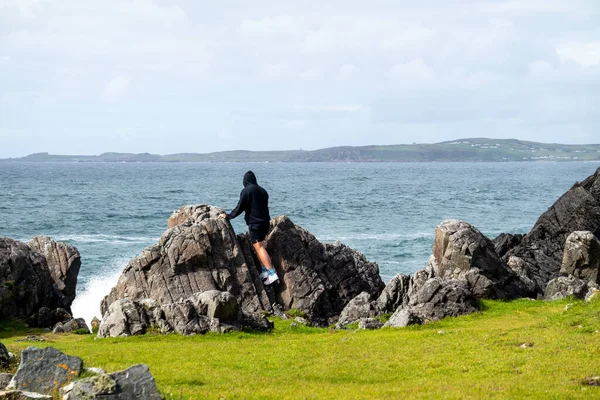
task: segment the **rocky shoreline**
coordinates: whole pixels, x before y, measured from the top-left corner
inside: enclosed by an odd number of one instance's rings
[[[259,277],[259,265],[246,234],[235,234],[229,222],[215,218],[223,210],[209,205],[189,205],[177,210],[168,220],[166,230],[157,244],[148,247],[128,263],[115,286],[101,302],[102,316],[97,335],[101,338],[143,334],[151,327],[165,334],[175,332],[186,335],[249,329],[268,331],[273,326],[266,316],[293,310],[313,326],[335,326],[340,329],[357,322],[361,328],[399,327],[477,312],[480,299],[506,299],[527,298],[552,300],[569,296],[589,298],[599,291],[600,274],[600,167],[592,176],[576,184],[541,215],[527,235],[502,234],[491,240],[465,221],[447,220],[436,226],[432,253],[425,267],[411,275],[397,275],[386,286],[380,276],[377,264],[368,260],[359,252],[339,243],[321,243],[313,235],[284,216],[274,218],[265,244],[280,278],[279,285],[264,286]],[[81,263],[79,253],[74,247],[38,236],[28,244],[0,237],[0,318],[23,318],[32,326],[53,328],[56,333],[82,328],[85,324],[71,316],[70,307],[75,297],[77,277]],[[384,315],[392,315],[384,325]]]

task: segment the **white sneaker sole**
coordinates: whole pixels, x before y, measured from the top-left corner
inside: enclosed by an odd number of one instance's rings
[[[279,280],[278,275],[276,274],[272,275],[269,275],[265,281],[264,279],[264,284],[266,285],[270,285],[274,283]]]

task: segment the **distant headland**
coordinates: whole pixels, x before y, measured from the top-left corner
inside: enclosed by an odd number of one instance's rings
[[[492,162],[515,161],[600,161],[600,144],[572,145],[542,143],[508,139],[468,138],[429,144],[412,144],[333,147],[309,151],[302,150],[258,151],[239,150],[208,153],[184,153],[167,155],[122,153],[105,153],[93,156],[67,155],[54,155],[46,153],[37,153],[19,158],[0,159],[0,162]]]

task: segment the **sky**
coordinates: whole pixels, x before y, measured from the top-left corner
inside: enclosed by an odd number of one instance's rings
[[[37,151],[58,154],[98,154],[109,151],[164,154],[234,150],[309,150],[334,146],[436,142],[471,137],[509,138],[556,143],[600,143],[600,0],[498,0],[344,1],[224,0],[216,2],[185,0],[0,0],[0,158],[23,156]]]

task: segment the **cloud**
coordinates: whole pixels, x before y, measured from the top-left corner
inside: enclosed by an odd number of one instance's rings
[[[359,70],[357,67],[352,64],[345,64],[340,67],[339,74],[339,76],[343,79],[349,79],[353,77]]]
[[[276,63],[272,64],[265,64],[262,69],[262,77],[267,80],[274,80],[282,78],[289,70],[289,66],[285,63]]]
[[[120,99],[126,95],[129,89],[130,79],[126,77],[121,76],[117,76],[109,81],[106,85],[103,92],[103,97],[105,101],[110,102],[114,102]]]
[[[390,75],[392,78],[404,80],[410,83],[417,81],[425,82],[430,81],[434,78],[435,74],[434,70],[430,67],[421,59],[417,59],[401,64],[397,64],[392,67],[390,71]]]
[[[596,42],[582,43],[574,43],[566,45],[562,45],[557,48],[557,52],[563,61],[567,61],[571,60],[576,62],[584,67],[589,67],[591,66],[600,65],[600,41],[594,41]]]

